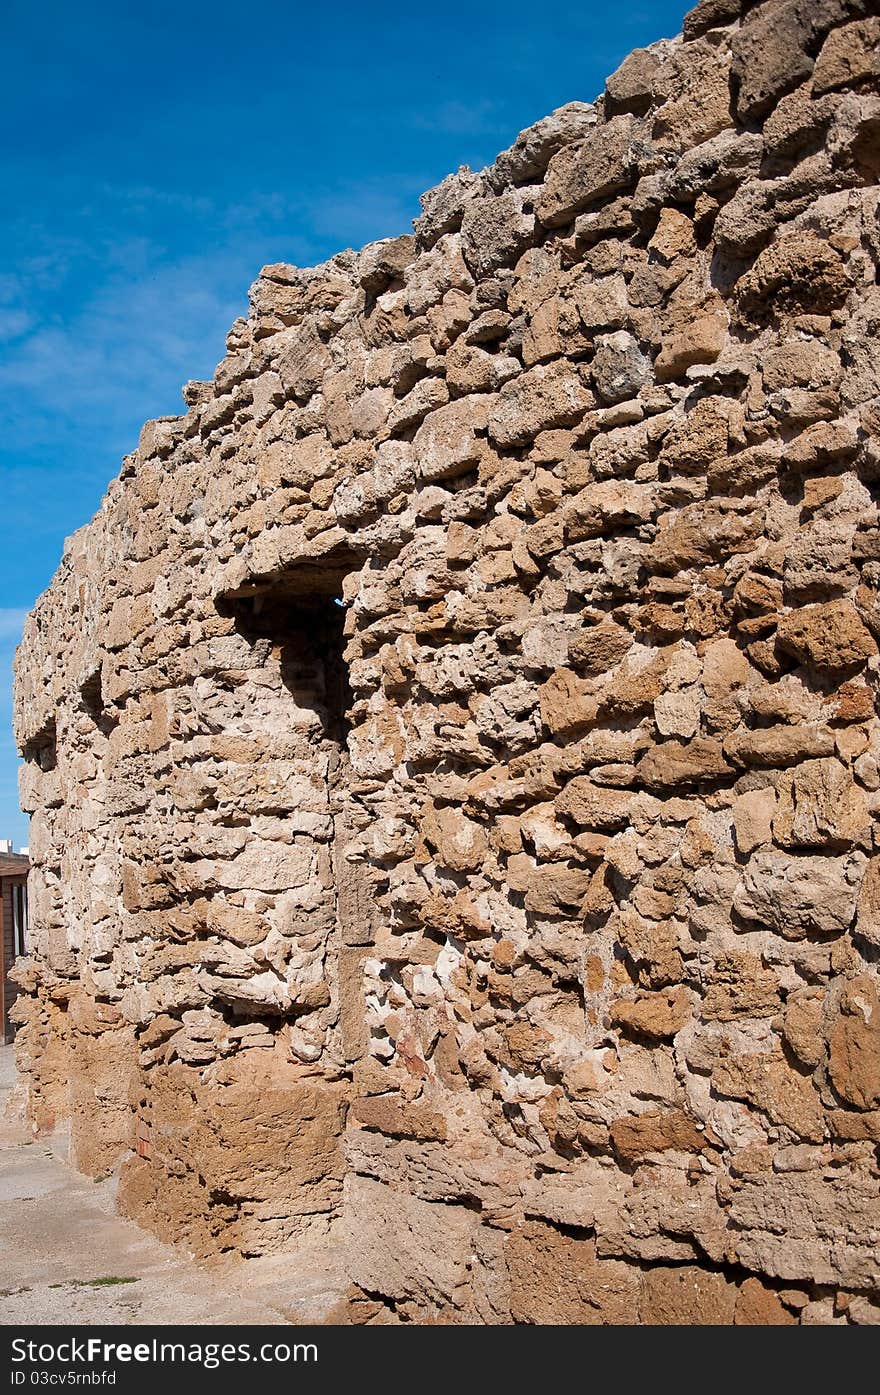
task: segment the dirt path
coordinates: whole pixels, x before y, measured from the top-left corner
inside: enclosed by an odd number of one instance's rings
[[[345,1282],[332,1251],[251,1261],[219,1269],[201,1268],[182,1251],[160,1243],[141,1228],[114,1213],[113,1180],[96,1183],[69,1169],[43,1141],[33,1141],[22,1123],[3,1117],[15,1074],[10,1047],[0,1048],[0,1323],[229,1324],[278,1324],[322,1321],[344,1294]]]

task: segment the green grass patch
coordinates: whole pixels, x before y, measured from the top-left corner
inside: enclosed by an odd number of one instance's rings
[[[139,1281],[138,1277],[107,1276],[91,1280],[73,1279],[60,1283],[55,1283],[47,1286],[52,1289],[57,1289],[67,1287],[104,1287],[134,1283]]]

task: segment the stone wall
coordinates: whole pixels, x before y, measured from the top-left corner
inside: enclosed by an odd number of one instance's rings
[[[415,232],[307,270],[277,264],[262,271],[212,382],[185,385],[186,415],[149,422],[93,521],[70,540],[57,576],[28,621],[17,665],[17,727],[31,831],[33,955],[21,969],[19,1057],[39,1129],[70,1121],[75,1164],[98,1177],[119,1169],[122,1211],[201,1253],[259,1254],[342,1235],[361,1312],[381,1321],[839,1323],[880,1318],[880,876],[878,872],[880,609],[880,425],[878,15],[868,0],[701,0],[677,38],[631,54],[594,105],[574,102],[536,124],[480,174],[463,168],[425,196]]]

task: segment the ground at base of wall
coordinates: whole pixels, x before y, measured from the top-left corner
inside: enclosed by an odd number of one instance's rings
[[[67,1167],[44,1140],[30,1141],[26,1126],[3,1111],[13,1080],[9,1048],[0,1049],[0,1245],[5,1257],[0,1295],[0,1324],[183,1324],[275,1325],[346,1320],[347,1285],[334,1254],[326,1249],[208,1268],[199,1266],[182,1251],[162,1243],[115,1213],[113,1181],[96,1183]]]

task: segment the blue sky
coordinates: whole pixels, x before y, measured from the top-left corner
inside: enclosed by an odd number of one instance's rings
[[[591,100],[630,48],[678,32],[687,0],[632,0],[627,5],[565,0],[473,4],[263,3],[146,0],[145,4],[5,0],[2,147],[4,214],[0,237],[0,750],[0,836],[26,843],[28,822],[18,811],[10,693],[12,656],[24,615],[52,576],[67,536],[91,516],[145,419],[182,410],[179,387],[189,378],[209,377],[223,353],[226,329],[247,308],[247,288],[263,264],[284,260],[307,266],[345,247],[408,231],[420,194],[462,163],[482,168],[524,128],[567,100]]]

